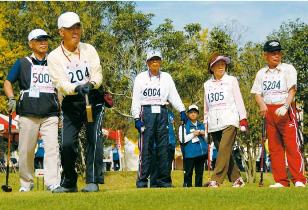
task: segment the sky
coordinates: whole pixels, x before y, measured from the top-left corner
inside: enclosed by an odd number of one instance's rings
[[[257,42],[263,42],[266,40],[266,36],[275,30],[278,30],[281,24],[290,20],[295,20],[299,17],[302,22],[308,23],[308,1],[299,1],[295,2],[289,1],[235,1],[221,1],[217,2],[211,1],[136,1],[136,10],[145,13],[151,13],[155,15],[152,20],[153,28],[164,22],[164,19],[169,18],[173,21],[174,26],[176,30],[183,30],[184,25],[191,23],[200,23],[202,27],[211,29],[215,26],[221,26],[233,23],[234,29],[242,34],[242,38],[238,41],[243,44],[248,41]]]

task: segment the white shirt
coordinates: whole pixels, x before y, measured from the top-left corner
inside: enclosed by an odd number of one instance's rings
[[[64,48],[62,44],[50,53],[47,58],[49,73],[53,82],[58,90],[62,95],[76,95],[75,91],[74,91],[77,85],[82,84],[89,81],[94,83],[94,88],[96,89],[101,86],[102,80],[102,68],[100,64],[100,60],[97,52],[92,45],[80,42],[75,52],[71,52]],[[68,73],[68,70],[75,64],[76,69],[71,69],[71,73]],[[81,69],[77,69],[76,65],[80,65]]]
[[[133,94],[131,111],[134,118],[140,118],[141,106],[144,105],[166,105],[168,100],[172,104],[174,108],[181,112],[181,111],[185,111],[185,108],[178,93],[171,75],[165,72],[162,72],[157,76],[150,75],[149,71],[145,71],[138,74],[135,79],[133,90]]]
[[[204,100],[204,123],[208,125],[208,133],[217,131],[222,130],[231,125],[239,128],[239,120],[247,119],[247,115],[246,111],[242,97],[237,79],[233,76],[229,76],[226,72],[223,77],[219,80],[215,80],[213,76],[208,80],[204,83],[204,93],[205,91]]]
[[[293,66],[289,64],[281,63],[275,69],[271,69],[267,66],[259,70],[257,74],[252,88],[250,93],[261,95],[264,99],[265,104],[284,104],[288,95],[288,91],[294,86],[296,87],[297,83],[297,71]]]
[[[191,129],[189,134],[186,134],[186,128],[184,125],[184,143],[186,143],[190,141],[192,141],[192,143],[198,142],[199,140],[198,136],[194,136],[194,133],[195,129]],[[182,143],[182,124],[179,128],[179,142]],[[197,126],[197,122],[193,123],[192,124],[196,126]]]

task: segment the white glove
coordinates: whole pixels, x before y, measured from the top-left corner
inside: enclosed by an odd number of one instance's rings
[[[284,116],[288,110],[288,105],[284,105],[282,106],[275,111],[275,114],[278,116]]]
[[[245,131],[247,130],[245,126],[240,126],[240,130],[243,132],[247,132]]]
[[[199,138],[197,137],[195,137],[192,139],[192,143],[198,142],[199,140]]]

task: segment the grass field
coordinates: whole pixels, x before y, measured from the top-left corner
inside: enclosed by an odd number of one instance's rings
[[[16,210],[20,209],[25,210],[32,209],[45,210],[43,209],[64,210],[110,209],[137,210],[163,210],[174,209],[179,210],[186,209],[190,209],[194,210],[199,209],[229,209],[255,209],[262,210],[266,209],[277,210],[285,209],[289,210],[298,209],[308,210],[308,188],[297,188],[293,187],[281,189],[269,189],[268,185],[273,182],[271,174],[265,174],[265,185],[263,188],[257,187],[257,184],[247,184],[244,188],[238,189],[231,188],[231,183],[225,182],[223,186],[217,189],[209,188],[182,188],[182,171],[176,171],[172,174],[175,188],[166,189],[136,189],[135,184],[136,172],[108,172],[105,177],[105,184],[100,186],[100,193],[85,193],[55,194],[35,188],[34,192],[22,193],[18,192],[19,186],[18,175],[13,173],[10,177],[10,184],[13,188],[13,192],[9,193],[0,192],[0,210]],[[1,173],[0,180],[3,185],[5,178],[5,174]],[[84,185],[80,178],[78,185],[80,190]],[[40,181],[40,188],[42,188],[42,181]],[[204,181],[208,180],[205,174]]]

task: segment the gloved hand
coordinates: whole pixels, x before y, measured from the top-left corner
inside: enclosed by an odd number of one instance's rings
[[[289,106],[290,105],[285,104],[279,108],[275,111],[275,114],[278,116],[284,116],[288,110]]]
[[[78,94],[83,96],[89,93],[93,88],[94,87],[92,83],[88,82],[82,85],[78,85],[75,89],[75,92],[78,93]]]
[[[185,112],[186,111],[181,111],[180,113],[180,117],[181,121],[185,123],[186,125],[187,120],[187,116]]]
[[[240,120],[240,129],[242,132],[246,132],[248,129],[248,123],[247,119],[244,119]]]
[[[16,101],[14,97],[10,97],[8,103],[8,109],[9,113],[15,112],[16,110]]]
[[[136,118],[135,121],[135,127],[138,131],[139,133],[143,133],[144,129],[144,125],[140,118]]]

